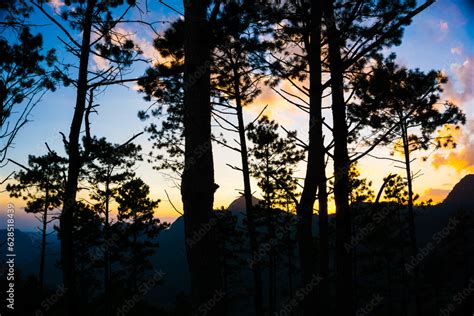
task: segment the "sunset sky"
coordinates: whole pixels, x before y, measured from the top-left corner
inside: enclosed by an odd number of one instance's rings
[[[459,105],[467,115],[467,123],[456,135],[457,149],[415,154],[419,157],[414,163],[414,171],[422,171],[414,184],[415,191],[424,199],[431,198],[436,201],[441,201],[455,184],[465,175],[474,172],[474,8],[467,0],[438,0],[434,5],[416,17],[411,25],[406,28],[402,45],[393,49],[397,54],[399,63],[409,68],[419,68],[425,71],[433,69],[443,70],[449,78],[443,97]],[[74,107],[75,94],[73,89],[60,87],[56,92],[47,94],[31,115],[31,122],[22,129],[9,153],[9,157],[21,163],[27,163],[28,154],[40,155],[46,153],[45,142],[62,154],[63,148],[60,131],[67,135]],[[150,121],[143,122],[138,119],[137,112],[150,106],[136,90],[134,83],[127,86],[110,88],[97,98],[99,115],[93,117],[92,132],[99,137],[105,136],[114,143],[121,143],[142,130]],[[251,122],[268,103],[266,114],[288,129],[296,129],[300,138],[306,139],[307,115],[287,103],[271,91],[265,90],[259,99],[245,110],[247,122]],[[243,187],[240,173],[228,167],[227,163],[240,166],[238,154],[215,144],[214,149],[216,183],[220,186],[215,195],[215,206],[226,206],[238,196],[238,190]],[[152,165],[143,162],[135,172],[151,187],[153,197],[163,200],[155,215],[170,222],[178,215],[171,207],[164,193],[166,189],[176,207],[181,208],[180,193],[168,176],[152,169]],[[373,189],[377,191],[384,176],[390,173],[404,173],[393,162],[366,157],[359,165],[363,176],[373,181]],[[146,57],[156,60],[160,58],[151,45],[153,33],[144,26],[124,26],[141,47]],[[0,201],[0,210],[3,218],[8,201],[14,203],[17,211],[17,228],[31,230],[36,224],[33,217],[24,215],[22,201],[10,199],[3,186]],[[165,20],[171,21],[177,18],[176,13],[155,1],[150,1],[149,7],[153,14],[143,15],[147,21]],[[57,47],[60,58],[65,55],[56,37],[59,33],[54,26],[50,25],[34,29],[43,34],[46,48]],[[147,141],[147,135],[142,135],[137,141],[144,149],[147,154],[152,145]],[[0,175],[2,179],[16,169],[12,163],[0,169]],[[138,63],[130,77],[141,75],[148,65]],[[379,148],[372,154],[387,158],[391,148]],[[183,4],[179,1],[167,1],[181,11]],[[91,67],[100,67],[102,60],[92,59]],[[34,21],[40,24],[49,23],[40,16],[36,16]],[[63,4],[58,0],[54,0],[54,6],[59,9]],[[421,156],[429,155],[428,161],[423,162]],[[163,30],[168,24],[159,24],[158,28]],[[0,219],[0,228],[4,227],[5,221]],[[299,173],[304,172],[304,165],[300,165]],[[257,187],[254,181],[253,190]]]

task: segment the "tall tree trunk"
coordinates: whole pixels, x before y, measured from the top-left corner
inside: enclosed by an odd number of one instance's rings
[[[297,206],[297,214],[298,218],[297,227],[297,239],[299,250],[300,268],[301,266],[303,286],[310,284],[316,273],[316,261],[315,246],[313,242],[312,228],[313,210],[316,194],[318,187],[321,183],[321,173],[320,162],[324,162],[324,150],[321,152],[321,144],[323,141],[322,134],[321,63],[320,31],[321,25],[321,8],[319,2],[313,0],[312,4],[310,17],[311,21],[310,37],[306,44],[309,59],[310,75],[310,92],[309,101],[310,105],[309,120],[309,132],[307,166],[303,189],[300,200]],[[303,309],[304,315],[314,315],[316,308],[316,289],[312,288],[310,292],[303,298]]]
[[[344,69],[341,56],[341,49],[342,45],[340,35],[335,22],[334,7],[334,0],[325,0],[325,19],[327,27],[330,70],[331,76],[332,106],[334,138],[334,193],[336,208],[336,270],[337,274],[336,287],[337,298],[344,304],[337,304],[337,315],[354,315],[352,291],[352,255],[350,249],[346,250],[344,244],[350,244],[351,234],[351,215],[349,203],[349,171],[350,163],[347,144],[348,130],[346,119],[346,107],[344,97],[344,82],[343,73]]]
[[[185,34],[184,47],[185,53],[184,76],[184,125],[185,147],[185,163],[182,178],[181,191],[184,211],[185,231],[185,238],[192,238],[193,234],[203,227],[211,226],[208,232],[194,245],[186,244],[188,264],[191,278],[192,302],[194,310],[216,297],[221,297],[207,315],[225,315],[225,310],[222,298],[222,281],[220,276],[216,225],[212,225],[214,192],[216,188],[214,181],[214,174],[211,138],[210,70],[210,34],[209,23],[207,19],[207,1],[191,0],[185,0]]]
[[[245,128],[242,103],[240,92],[240,78],[238,75],[237,70],[234,69],[234,86],[238,123],[241,159],[242,163],[242,171],[244,186],[244,194],[246,210],[247,226],[249,235],[250,249],[253,257],[258,251],[258,243],[255,225],[255,216],[253,208],[248,159],[248,151],[246,143]],[[254,297],[255,311],[257,316],[263,315],[263,306],[262,285],[261,268],[259,262],[253,262],[252,268],[253,272],[254,292]]]
[[[393,302],[392,287],[393,282],[392,269],[392,257],[391,259],[388,255],[385,259],[386,268],[387,280],[387,287],[388,307],[389,311],[388,312],[388,316],[392,316],[394,313],[393,306],[394,306]]]
[[[138,238],[137,233],[138,235],[137,226],[138,226],[137,215],[136,211],[135,211],[133,224],[132,225],[133,232],[132,247],[132,278],[131,276],[132,285],[131,287],[132,289],[131,293],[136,293],[137,289],[137,276],[138,270],[137,268],[139,260],[137,248],[138,247],[137,242]]]
[[[319,291],[320,302],[319,306],[320,310],[320,315],[324,316],[330,314],[330,307],[329,270],[329,236],[328,213],[328,199],[325,166],[324,159],[321,167],[319,166],[321,176],[320,179],[318,196],[319,210],[319,229],[320,233],[319,246],[319,272],[322,279],[320,285],[320,293]],[[324,145],[319,148],[323,149]]]
[[[319,286],[319,310],[321,316],[329,315],[329,308],[330,304],[329,295],[329,248],[328,225],[328,200],[325,155],[326,149],[324,144],[323,127],[322,102],[322,89],[321,85],[322,77],[321,70],[322,66],[321,57],[321,31],[322,9],[321,1],[317,0],[313,0],[311,12],[311,31],[310,54],[310,88],[311,94],[310,105],[315,119],[312,124],[313,131],[315,135],[314,139],[318,154],[315,159],[317,171],[316,176],[318,183],[319,230],[319,273],[321,278],[321,282]]]
[[[42,231],[41,251],[40,258],[39,277],[40,295],[40,299],[43,299],[44,289],[44,277],[45,263],[46,247],[47,227],[48,219],[49,197],[49,183],[47,183],[45,190],[45,202],[42,221],[42,228],[41,233]]]
[[[60,218],[61,260],[64,286],[66,290],[64,304],[66,315],[74,316],[78,314],[75,298],[76,294],[75,273],[74,245],[73,234],[74,225],[73,220],[73,215],[76,205],[76,198],[78,183],[79,172],[81,167],[81,159],[79,149],[79,138],[85,110],[87,91],[88,69],[93,10],[96,2],[95,0],[88,0],[85,11],[82,38],[78,79],[77,86],[76,103],[72,123],[71,122],[68,144],[68,156],[69,154],[67,179],[63,201],[63,209]]]
[[[293,255],[294,257],[293,245],[291,235],[292,232],[291,227],[292,219],[292,215],[287,206],[287,222],[288,228],[286,234],[287,249],[288,263],[287,276],[288,274],[288,287],[289,297],[291,301],[293,298]]]
[[[401,281],[400,279],[401,284],[400,289],[401,287],[401,311],[400,315],[408,316],[408,294],[407,296],[408,284],[406,267],[405,252],[405,245],[404,230],[404,226],[402,214],[400,208],[398,211],[399,240],[400,240],[399,250],[401,258],[400,259],[400,273]]]
[[[277,284],[276,279],[277,263],[275,251],[273,246],[271,246],[268,256],[269,260],[268,279],[269,290],[268,294],[268,298],[269,306],[268,312],[271,316],[275,313],[276,305],[276,300]],[[270,207],[265,211],[267,212],[268,232],[268,241],[276,240],[275,233],[275,229],[274,225],[275,225],[273,216],[274,216],[272,209]]]
[[[104,236],[104,240],[105,244],[104,253],[104,292],[105,300],[105,316],[110,316],[110,269],[109,260],[110,262],[109,256],[109,232],[110,228],[109,217],[110,192],[110,173],[108,175],[105,186],[105,205]]]
[[[411,168],[410,147],[408,131],[407,127],[402,120],[401,125],[403,147],[406,173],[408,190],[408,210],[409,232],[411,250],[411,254],[414,258],[417,254],[417,242],[416,238],[415,217],[414,209],[413,192],[413,182]],[[417,316],[421,316],[422,314],[421,300],[419,290],[419,269],[418,265],[415,265],[413,271],[413,288],[415,300],[415,308]]]
[[[229,285],[230,277],[232,273],[232,268],[230,264],[229,264],[232,260],[232,258],[229,259],[227,256],[227,250],[226,252],[227,247],[226,236],[221,234],[220,233],[219,248],[219,253],[220,263],[221,269],[220,269],[222,281],[222,288],[225,293],[229,293],[228,292],[230,288]],[[228,302],[228,297],[224,297],[225,302],[224,303],[227,309],[229,307]],[[219,227],[219,231],[223,233],[225,226]]]

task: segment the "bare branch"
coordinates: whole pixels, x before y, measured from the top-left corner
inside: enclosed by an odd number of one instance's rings
[[[170,5],[166,3],[162,0],[159,0],[160,3],[167,7],[171,10],[175,12],[176,13],[177,13],[182,16],[184,16],[184,14],[176,9]]]
[[[183,216],[183,212],[178,211],[178,210],[173,203],[170,198],[166,190],[164,190],[167,197],[168,201],[172,207],[176,212],[182,216]]]
[[[257,121],[267,108],[268,106],[268,104],[265,105],[265,106],[260,112],[257,116],[251,123],[252,124],[253,124]]]
[[[32,4],[36,7],[51,21],[60,28],[73,44],[75,44],[79,49],[81,46],[72,36],[65,28],[61,23],[60,23],[44,9],[41,5],[34,1],[31,1]]]
[[[24,169],[28,171],[31,171],[31,169],[13,160],[9,158],[7,160]]]
[[[10,173],[5,179],[0,182],[0,185],[2,185],[7,181],[9,180],[11,176],[15,174],[14,170],[13,172]]]

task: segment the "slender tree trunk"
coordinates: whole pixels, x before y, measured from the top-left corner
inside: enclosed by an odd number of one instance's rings
[[[320,31],[321,25],[321,8],[319,2],[313,0],[312,4],[310,17],[311,21],[310,38],[306,43],[309,58],[310,76],[310,92],[309,101],[310,105],[309,122],[309,132],[307,166],[303,189],[300,200],[297,206],[297,214],[298,218],[297,227],[297,238],[299,251],[299,255],[303,286],[310,284],[316,273],[316,261],[315,246],[313,242],[312,226],[313,210],[317,190],[322,181],[320,163],[324,161],[324,150],[321,152],[322,134],[321,63]],[[316,288],[311,288],[311,291],[303,298],[303,311],[304,315],[314,315],[316,308]]]
[[[353,262],[352,267],[353,292],[353,303],[355,307],[358,306],[359,301],[358,300],[358,262],[360,256],[361,258],[361,254],[358,253],[357,245],[353,247],[352,248],[352,258]],[[354,230],[352,231],[356,231],[359,227],[360,223],[363,220],[359,220],[357,223],[355,219],[353,224],[354,226]],[[355,209],[353,209],[353,218],[356,219],[359,215],[359,210]],[[378,255],[374,252],[374,256]],[[350,204],[354,203],[351,200]]]
[[[293,298],[293,255],[294,257],[293,246],[291,236],[291,230],[292,216],[288,209],[287,208],[288,219],[287,217],[288,224],[288,228],[286,234],[287,249],[288,263],[287,276],[288,274],[288,289],[290,300],[294,299]]]
[[[211,139],[210,69],[210,34],[209,23],[207,19],[207,1],[191,0],[185,0],[185,32],[184,49],[185,53],[184,76],[184,125],[185,147],[185,163],[182,178],[181,191],[184,211],[185,231],[185,237],[190,238],[200,229],[211,226],[208,232],[194,245],[186,244],[187,256],[191,279],[192,301],[194,311],[216,297],[221,299],[213,300],[216,304],[207,315],[225,315],[225,307],[222,299],[222,282],[219,264],[216,225],[211,225],[215,219],[213,213],[213,202],[215,189],[213,159]]]
[[[334,0],[325,0],[325,19],[327,26],[329,57],[331,78],[332,98],[332,106],[334,137],[334,193],[336,208],[336,270],[337,274],[336,287],[337,298],[344,304],[337,304],[337,315],[354,315],[354,310],[352,292],[352,255],[350,249],[346,250],[344,244],[350,244],[351,234],[351,215],[349,203],[349,173],[350,163],[347,145],[348,129],[346,121],[346,107],[344,97],[344,82],[343,73],[344,69],[341,56],[341,49],[342,45],[339,32],[335,23],[334,6]]]
[[[48,219],[49,197],[49,183],[47,182],[45,190],[45,202],[42,221],[42,230],[41,253],[40,258],[39,277],[40,295],[40,299],[43,299],[44,289],[44,276],[45,264],[46,248],[47,226]]]
[[[321,79],[322,81],[321,69],[322,65],[321,58],[321,36],[322,2],[319,0],[313,0],[311,14],[310,73],[310,83],[311,99],[310,104],[314,111],[315,119],[313,128],[315,135],[315,144],[318,154],[316,158],[317,168],[318,192],[319,220],[319,273],[321,278],[321,282],[319,286],[319,311],[321,316],[325,316],[329,315],[330,300],[329,277],[329,248],[328,225],[328,200],[325,155],[326,149],[324,144],[323,127]],[[311,91],[315,91],[314,96]]]
[[[391,263],[392,259],[390,255],[390,250],[389,248],[387,257],[385,260],[387,267],[387,284],[388,300],[389,298],[388,305],[389,307],[388,316],[394,315],[393,294],[393,272]],[[382,208],[380,204],[380,200],[384,191],[390,180],[396,176],[391,174],[385,178],[383,183],[378,192],[376,198],[374,202],[374,206],[376,211],[380,211]],[[357,278],[354,285],[357,286]],[[356,301],[355,306],[358,306]],[[391,223],[392,219],[389,218]]]
[[[277,289],[276,276],[277,267],[276,256],[274,248],[271,244],[269,254],[269,268],[268,272],[269,282],[269,290],[268,294],[269,302],[269,314],[272,315],[275,313],[276,305],[276,293]],[[270,242],[276,238],[275,235],[274,222],[272,209],[268,207],[267,211],[268,230],[268,239]]]
[[[398,212],[398,217],[399,235],[400,245],[399,249],[401,258],[400,264],[401,264],[400,270],[401,280],[401,315],[408,316],[408,303],[407,294],[408,288],[407,275],[405,265],[406,261],[405,260],[405,250],[404,228],[402,215],[400,209]]]
[[[139,258],[138,259],[137,242],[137,227],[135,226],[138,226],[137,219],[136,210],[134,216],[134,221],[132,225],[133,230],[132,249],[132,292],[131,290],[132,295],[137,292],[137,275],[138,271],[137,269]]]
[[[110,269],[109,263],[110,259],[109,258],[109,230],[110,226],[109,219],[110,187],[109,179],[111,178],[109,173],[105,186],[105,205],[104,236],[104,240],[105,244],[104,251],[104,280],[105,302],[105,316],[110,316],[110,272],[109,267]]]
[[[264,313],[270,315],[273,313],[274,305],[274,289],[275,285],[273,281],[274,281],[274,270],[273,249],[270,248],[268,254],[268,312]],[[273,192],[266,191],[264,196],[265,202],[265,206],[264,215],[266,220],[267,228],[267,232],[266,236],[269,243],[272,239],[272,234],[273,230],[272,225],[272,212],[271,214],[272,201],[274,197]],[[267,146],[265,150],[265,171],[264,173],[266,177],[265,180],[266,184],[265,187],[270,188],[270,162],[271,156]]]
[[[401,126],[405,164],[406,173],[408,190],[408,209],[409,231],[411,250],[411,255],[415,257],[417,254],[417,242],[416,237],[415,218],[413,196],[413,182],[411,169],[410,152],[410,146],[409,139],[408,130],[405,124],[401,121]],[[419,268],[416,264],[412,272],[414,272],[413,277],[413,288],[415,300],[415,308],[417,316],[422,316],[422,311],[421,300],[419,290]]]
[[[234,86],[238,123],[241,159],[242,163],[242,170],[244,186],[244,194],[246,210],[247,226],[249,235],[250,249],[253,257],[258,251],[258,243],[255,225],[255,216],[253,208],[248,159],[248,151],[246,143],[245,126],[243,116],[243,111],[242,102],[240,94],[240,79],[236,70],[234,68]],[[252,268],[253,272],[254,292],[254,298],[256,316],[263,315],[262,280],[260,262],[253,262]]]
[[[226,248],[227,250],[226,235],[219,234],[220,238],[219,243],[220,247],[219,248],[219,255],[221,268],[222,286],[223,291],[226,293],[229,291],[229,284],[230,276],[232,272],[232,269],[229,263],[232,259],[228,260]],[[228,298],[224,297],[226,309],[229,307],[228,302]],[[219,227],[219,232],[223,232],[225,228],[225,223],[223,227]],[[231,245],[229,249],[231,249]]]
[[[392,316],[393,314],[393,304],[392,285],[393,281],[391,280],[393,279],[392,274],[392,270],[391,263],[392,265],[392,260],[389,255],[385,258],[387,277],[387,286],[388,306],[389,310],[388,312],[388,316]]]
[[[322,127],[322,116],[317,119],[321,122],[317,128],[319,129],[318,133],[317,144],[318,151],[320,154],[317,159],[318,161],[318,193],[319,215],[319,270],[322,280],[320,286],[320,316],[329,315],[329,308],[330,304],[329,297],[329,253],[328,220],[328,203],[327,182],[325,158],[325,150]]]
[[[96,0],[88,0],[85,11],[82,36],[82,40],[77,88],[76,103],[73,118],[70,128],[68,144],[68,156],[69,154],[67,180],[65,188],[63,203],[63,209],[60,218],[61,260],[63,275],[63,280],[66,291],[64,299],[65,315],[76,316],[78,313],[77,305],[75,301],[76,292],[73,230],[74,226],[73,219],[73,213],[76,206],[76,198],[78,183],[79,172],[81,167],[81,159],[79,149],[79,140],[80,132],[84,116],[87,92],[88,66],[90,51],[90,44],[93,12]]]

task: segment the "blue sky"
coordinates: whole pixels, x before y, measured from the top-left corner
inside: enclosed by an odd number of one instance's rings
[[[416,181],[415,188],[422,196],[441,200],[449,190],[463,175],[474,172],[474,141],[470,135],[469,130],[474,134],[474,88],[473,84],[474,56],[474,6],[469,6],[467,0],[439,0],[431,7],[416,17],[413,22],[406,30],[402,45],[393,49],[397,54],[399,63],[410,68],[419,68],[423,70],[441,69],[449,76],[450,82],[446,89],[445,97],[457,102],[468,115],[468,125],[458,136],[458,147],[455,151],[434,153],[427,162],[415,161],[415,168],[422,170],[422,177]],[[44,143],[61,152],[62,146],[60,131],[67,135],[74,107],[75,95],[73,88],[60,88],[56,92],[47,94],[31,115],[31,121],[19,134],[9,156],[22,163],[26,163],[28,154],[42,155],[46,150]],[[106,136],[111,142],[119,143],[142,131],[148,122],[141,122],[137,116],[137,112],[150,106],[135,89],[133,84],[108,89],[96,100],[100,104],[99,115],[93,117],[92,124],[93,133],[98,136]],[[220,186],[216,193],[216,206],[229,204],[238,194],[237,190],[242,188],[241,177],[238,172],[229,168],[226,164],[240,165],[238,155],[216,145],[215,150],[216,183]],[[279,99],[276,95],[267,92],[246,110],[246,121],[253,120],[266,103],[270,105],[266,113],[289,129],[296,129],[303,139],[306,135],[306,116]],[[152,170],[151,165],[143,162],[136,172],[151,186],[153,196],[163,200],[155,216],[170,220],[177,216],[166,199],[164,189],[169,193],[174,204],[180,207],[179,189],[162,174]],[[399,172],[393,164],[369,158],[360,163],[362,174],[373,181],[375,190],[384,176],[391,172]],[[147,21],[170,20],[177,18],[175,13],[156,1],[149,1],[149,9],[154,13],[143,15]],[[144,26],[134,25],[134,37],[141,45],[147,57],[153,57],[154,53],[151,44],[154,34]],[[37,28],[43,34],[46,47],[56,47],[60,56],[65,56],[61,46],[57,39],[58,31],[53,25]],[[2,215],[9,200],[17,205],[17,217],[24,218],[21,201],[10,200],[4,191],[0,200],[0,208]],[[141,75],[148,65],[142,63],[134,66],[132,77]],[[31,229],[34,225],[30,218],[18,222],[19,228]],[[144,147],[144,153],[148,152],[151,146],[143,134],[137,141]],[[16,168],[10,164],[0,170],[0,176],[4,177]],[[182,8],[181,1],[167,1],[176,8]],[[377,149],[376,155],[387,155],[389,149]],[[48,22],[38,15],[34,20],[41,24]],[[162,30],[167,24],[156,25]],[[98,61],[91,60],[91,67]]]

